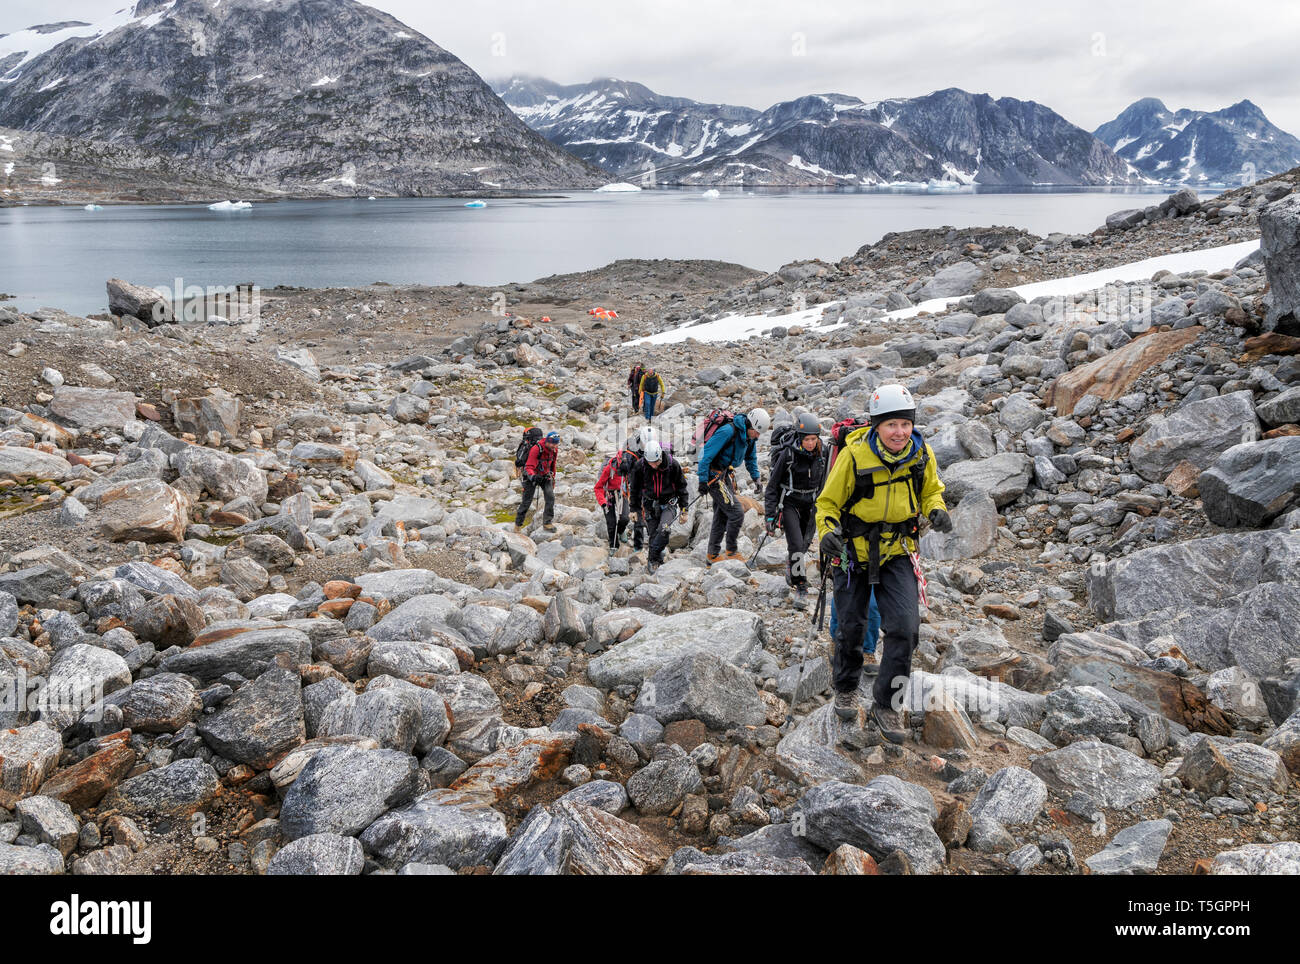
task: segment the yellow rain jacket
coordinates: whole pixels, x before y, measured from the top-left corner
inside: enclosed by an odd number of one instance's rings
[[[876,451],[869,442],[871,428],[865,427],[847,435],[844,447],[836,459],[816,502],[816,528],[820,538],[840,523],[854,537],[851,541],[857,562],[866,564],[869,557],[868,539],[854,531],[872,523],[907,523],[918,515],[911,469],[925,459],[920,495],[920,514],[926,516],[935,509],[946,509],[942,494],[945,487],[938,477],[935,458],[929,446],[915,432],[903,453],[895,458],[878,439]],[[917,550],[915,539],[893,532],[883,532],[880,539],[879,562]],[[856,483],[864,495],[850,510],[851,521],[843,516],[844,507],[853,495]]]

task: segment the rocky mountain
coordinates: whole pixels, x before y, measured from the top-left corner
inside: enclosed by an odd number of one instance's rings
[[[796,185],[843,186],[935,181],[956,184],[1115,184],[1136,180],[1136,172],[1098,140],[1040,104],[947,88],[922,97],[868,103],[843,94],[812,95],[774,105],[764,111],[660,96],[642,85],[609,79],[563,87],[542,79],[520,77],[495,85],[505,102],[534,129],[579,156],[625,178],[643,177],[652,163],[656,182],[695,185]]]
[[[1241,183],[1243,179],[1266,178],[1300,165],[1300,140],[1273,125],[1256,105],[1246,99],[1216,112],[1185,109],[1171,111],[1157,98],[1144,98],[1130,105],[1113,120],[1096,128],[1095,136],[1113,148],[1115,152],[1151,178],[1172,183]]]
[[[476,74],[454,56],[384,12],[351,0],[174,0],[141,0],[101,23],[46,24],[0,38],[0,126],[129,147],[142,152],[191,160],[204,169],[297,193],[422,195],[533,188],[597,186],[605,176],[543,139],[523,125]]]

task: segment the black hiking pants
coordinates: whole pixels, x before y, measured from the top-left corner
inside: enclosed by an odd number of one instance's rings
[[[629,498],[620,494],[609,495],[603,510],[606,522],[609,545],[611,549],[615,547],[616,541],[621,539],[628,525],[630,516]],[[636,543],[639,549],[640,543],[640,533],[638,524]]]
[[[792,586],[807,585],[806,566],[806,557],[807,549],[815,532],[814,515],[814,502],[798,500],[793,495],[787,495],[782,507],[781,521],[787,544],[787,583]]]
[[[644,502],[643,507],[646,522],[648,546],[648,561],[658,564],[663,563],[663,554],[669,540],[670,528],[677,514],[677,507],[671,503]]]
[[[881,658],[873,692],[875,704],[884,708],[901,708],[892,705],[896,697],[901,701],[901,692],[910,673],[912,655],[919,641],[920,616],[917,583],[910,558],[905,555],[892,558],[880,565],[879,584],[874,588],[884,633]],[[849,571],[833,569],[834,600],[838,618],[838,634],[834,640],[833,685],[836,692],[854,692],[860,682],[863,660],[863,644],[872,592],[865,565],[854,564]]]
[[[727,472],[708,488],[714,507],[714,513],[707,545],[707,550],[710,555],[718,555],[725,536],[726,548],[728,552],[737,552],[738,536],[744,517],[744,510],[738,500],[733,481],[734,477],[731,472]]]
[[[535,481],[525,476],[523,482],[523,492],[521,502],[516,514],[515,524],[519,526],[523,525],[526,516],[531,507],[535,492],[540,489],[544,498],[543,525],[551,524],[554,513],[554,500],[553,479],[548,477]]]

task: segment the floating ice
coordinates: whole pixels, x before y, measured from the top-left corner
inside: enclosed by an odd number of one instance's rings
[[[251,202],[241,201],[231,201],[227,200],[208,205],[208,210],[220,212],[231,211],[251,210],[252,206]]]
[[[626,182],[617,182],[608,184],[595,189],[595,193],[611,193],[638,192],[642,190],[639,186]]]

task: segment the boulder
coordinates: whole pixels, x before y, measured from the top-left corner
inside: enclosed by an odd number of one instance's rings
[[[220,786],[218,775],[208,763],[196,758],[186,758],[128,779],[107,794],[101,802],[100,812],[117,811],[129,816],[169,817],[183,817],[205,808],[215,798]]]
[[[99,429],[110,429],[120,432],[127,423],[134,422],[136,417],[136,396],[128,392],[112,391],[106,389],[65,386],[57,388],[49,405],[50,412],[82,432],[92,432]]]
[[[222,452],[198,446],[187,445],[173,457],[173,464],[180,477],[194,479],[215,498],[224,503],[247,497],[258,507],[267,500],[267,483],[265,474],[250,461]]]
[[[998,527],[999,515],[997,505],[988,494],[978,492],[966,495],[950,512],[954,529],[949,533],[941,533],[931,528],[921,536],[921,554],[923,558],[944,561],[951,561],[976,557],[988,551],[994,544]]]
[[[938,872],[945,863],[945,850],[932,826],[935,815],[932,800],[928,810],[919,798],[905,789],[908,785],[895,778],[891,781],[877,778],[865,787],[836,782],[822,783],[809,790],[801,800],[797,811],[795,832],[825,850],[833,851],[846,842],[880,860],[901,850],[916,872],[927,874]]]
[[[70,476],[73,470],[72,466],[66,459],[59,455],[50,454],[31,448],[11,446],[0,446],[0,480],[8,479],[21,484],[33,482],[63,482]]]
[[[398,865],[413,861],[446,865],[453,868],[477,866],[492,862],[499,856],[508,838],[504,817],[478,795],[449,789],[434,789],[405,806],[385,814],[370,824],[361,835],[360,840],[366,851],[388,865]]]
[[[342,745],[323,747],[307,762],[284,796],[280,817],[282,831],[289,840],[317,833],[331,833],[352,836],[371,825],[383,812],[412,800],[419,788],[419,767],[414,757],[396,750],[370,749]]]
[[[1102,851],[1087,858],[1085,862],[1093,874],[1118,875],[1152,874],[1156,872],[1158,863],[1172,828],[1172,823],[1164,818],[1139,822],[1117,833]]]
[[[1042,755],[1031,762],[1030,769],[1051,788],[1065,795],[1081,790],[1093,797],[1101,807],[1120,808],[1155,797],[1158,791],[1161,772],[1157,767],[1124,749],[1095,741],[1082,741]]]
[[[108,489],[101,494],[98,508],[92,515],[90,521],[105,538],[115,542],[136,541],[149,543],[182,541],[188,522],[188,501],[168,484],[156,479],[138,479],[126,482]]]
[[[1258,438],[1258,428],[1251,391],[1240,391],[1186,403],[1171,413],[1151,420],[1145,432],[1130,445],[1129,459],[1135,471],[1149,481],[1159,481],[1184,459],[1202,468],[1212,465],[1219,456],[1232,447]]]
[[[1266,331],[1278,330],[1291,335],[1300,334],[1300,194],[1293,193],[1268,205],[1261,210],[1258,218],[1261,237],[1260,246],[1270,290],[1269,307],[1263,324]]]
[[[365,860],[363,848],[356,838],[329,833],[311,834],[291,841],[278,851],[268,864],[265,872],[267,876],[290,875],[360,875],[364,868]]]
[[[303,742],[306,738],[300,680],[297,673],[274,667],[243,686],[223,703],[214,714],[203,717],[198,724],[198,732],[212,749],[225,758],[250,765],[259,770],[270,769],[289,750]]]
[[[687,719],[701,719],[710,729],[724,730],[739,726],[758,726],[766,722],[766,711],[750,674],[722,660],[711,652],[692,653],[660,669],[643,686],[637,700],[636,710],[653,716],[661,723]]]
[[[62,749],[62,741],[58,731],[44,722],[36,722],[25,726],[0,730],[0,790],[22,797],[34,793],[57,769]]]
[[[1263,527],[1282,513],[1300,497],[1300,435],[1237,444],[1222,453],[1210,468],[1199,475],[1198,487],[1204,509],[1211,522],[1224,527]]]
[[[970,811],[973,818],[984,817],[995,820],[1002,825],[1020,825],[1032,823],[1037,819],[1047,800],[1047,786],[1038,776],[1020,767],[1005,767],[994,773],[979,791]]]
[[[280,653],[286,653],[298,664],[310,662],[312,650],[311,639],[303,633],[292,629],[276,628],[241,631],[227,637],[199,643],[165,658],[159,668],[165,672],[184,673],[195,677],[205,684],[213,681],[227,673],[234,672],[247,677],[255,676]]]
[[[757,664],[766,638],[762,620],[757,614],[733,609],[708,608],[668,616],[650,624],[625,641],[600,654],[588,664],[587,674],[593,684],[604,689],[626,684],[637,684],[679,659],[700,652],[708,652],[740,668],[749,668]]]
[[[956,298],[970,293],[983,276],[983,270],[973,262],[961,261],[941,269],[922,287],[919,296],[922,300],[942,298]]]
[[[1129,393],[1140,376],[1158,366],[1175,353],[1193,343],[1204,329],[1198,326],[1183,329],[1152,333],[1139,337],[1093,361],[1077,367],[1053,380],[1048,387],[1045,404],[1056,408],[1058,413],[1069,414],[1086,393],[1108,401],[1114,401]]]
[[[998,454],[986,459],[972,459],[955,463],[944,470],[943,481],[946,487],[944,497],[949,506],[957,505],[970,496],[983,495],[992,499],[999,508],[1012,502],[1026,490],[1032,477],[1034,461],[1026,455],[1008,452]]]
[[[1300,844],[1291,840],[1268,845],[1251,844],[1217,854],[1211,865],[1211,873],[1218,875],[1266,876],[1288,875],[1293,876],[1300,875]]]
[[[112,314],[125,317],[132,317],[144,322],[150,328],[175,322],[175,317],[173,307],[169,299],[161,292],[155,289],[138,285],[114,277],[106,282],[109,309]]]

